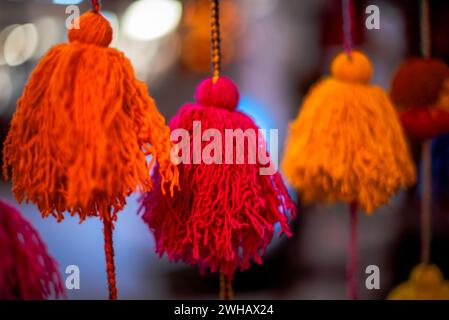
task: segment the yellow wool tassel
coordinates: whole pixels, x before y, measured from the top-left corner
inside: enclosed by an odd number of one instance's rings
[[[409,280],[399,285],[391,291],[387,298],[390,300],[449,300],[449,281],[445,281],[439,268],[435,265],[420,264],[412,270]]]
[[[398,117],[387,95],[380,87],[369,84],[372,74],[372,65],[367,56],[357,51],[351,51],[351,58],[341,52],[332,62],[330,77],[326,77],[317,83],[307,95],[297,118],[290,126],[289,135],[282,165],[282,169],[287,179],[299,192],[305,203],[317,200],[331,202],[340,201],[357,204],[368,213],[389,201],[390,196],[396,192],[398,188],[412,185],[415,181],[415,170]]]

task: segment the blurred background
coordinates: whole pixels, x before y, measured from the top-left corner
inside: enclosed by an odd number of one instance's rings
[[[233,78],[239,86],[241,97],[239,108],[251,115],[262,128],[279,130],[279,141],[284,141],[289,122],[296,116],[303,97],[312,83],[327,72],[330,59],[342,48],[341,15],[340,1],[332,0],[222,0],[221,18],[225,74]],[[132,61],[138,78],[147,82],[160,111],[169,119],[183,103],[191,101],[198,81],[210,74],[209,31],[209,4],[207,0],[103,0],[103,14],[109,19],[115,30],[113,46],[124,52]],[[274,240],[265,256],[265,264],[236,275],[234,287],[236,298],[313,299],[346,299],[345,278],[346,248],[349,229],[348,208],[341,203],[333,206],[319,205],[299,208],[299,217],[292,223],[295,237]],[[4,139],[19,96],[34,66],[50,47],[66,40],[67,5],[77,5],[82,13],[90,8],[90,1],[67,0],[0,0],[0,142]],[[172,263],[155,255],[153,237],[138,215],[138,195],[132,195],[125,210],[120,213],[114,236],[119,299],[135,299],[218,298],[218,277],[207,273],[201,276],[198,268]],[[389,206],[382,207],[369,217],[360,212],[359,229],[360,268],[359,281],[360,298],[383,299],[392,286],[406,279],[411,268],[419,262],[419,200],[420,186],[419,181],[416,187],[393,198]],[[355,0],[354,47],[364,50],[373,61],[375,72],[373,82],[388,90],[392,74],[405,57],[419,54],[419,2],[402,0]],[[10,191],[11,183],[1,181],[0,194],[21,209],[22,213],[35,225],[58,264],[64,279],[67,265],[78,265],[81,273],[81,289],[68,291],[69,299],[106,299],[107,293],[101,221],[92,218],[79,225],[78,219],[69,217],[58,224],[53,218],[43,219],[33,205],[18,205]],[[433,142],[434,173],[433,234],[432,259],[449,278],[449,136],[442,136]],[[432,55],[449,62],[449,1],[431,0]],[[364,268],[373,264],[380,267],[380,290],[366,290]],[[365,25],[365,8],[372,3],[380,8],[380,30],[366,30]],[[419,143],[410,140],[416,161],[419,166]]]

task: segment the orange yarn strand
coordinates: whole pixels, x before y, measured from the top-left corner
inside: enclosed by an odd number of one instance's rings
[[[231,300],[233,299],[233,295],[232,280],[227,277],[223,272],[220,272],[220,299],[223,300]]]
[[[109,300],[117,300],[117,296],[116,279],[114,258],[113,237],[113,225],[111,221],[104,219],[103,221],[104,227],[103,232],[104,230],[104,248],[106,259],[107,272],[107,276],[109,291]]]
[[[228,278],[226,287],[227,291],[227,299],[225,300],[232,300],[234,296],[234,294],[232,286],[232,280],[229,279]]]
[[[220,299],[222,300],[226,300],[226,278],[223,272],[220,272],[219,276],[220,290]]]
[[[421,144],[422,150],[421,155],[422,171],[421,175],[422,181],[421,208],[420,226],[421,238],[421,263],[425,265],[430,263],[432,228],[432,139],[428,139]],[[423,58],[429,58],[431,55],[431,44],[430,21],[430,12],[428,0],[421,0],[420,33],[421,31],[421,54]]]
[[[211,12],[211,19],[210,23],[211,27],[211,50],[213,73],[213,78],[214,84],[220,76],[221,70],[221,43],[219,17],[219,0],[211,0],[210,4]]]

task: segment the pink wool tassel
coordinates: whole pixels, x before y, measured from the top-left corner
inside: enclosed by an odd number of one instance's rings
[[[0,300],[37,300],[64,297],[64,290],[56,262],[49,254],[45,245],[38,233],[30,223],[22,217],[17,210],[5,202],[0,200]]]
[[[192,138],[185,151],[189,150],[190,164],[182,163],[178,166],[180,174],[179,184],[181,189],[175,192],[173,199],[163,195],[158,185],[142,199],[143,218],[155,236],[157,253],[161,255],[166,253],[170,260],[181,260],[187,263],[210,268],[213,272],[220,271],[230,280],[237,269],[246,270],[252,261],[261,265],[264,252],[274,234],[276,223],[280,226],[280,234],[290,235],[288,218],[295,216],[295,207],[278,172],[271,175],[260,174],[260,168],[268,166],[258,163],[252,164],[248,162],[249,139],[245,139],[243,153],[244,164],[236,164],[238,143],[230,149],[235,161],[231,164],[226,163],[225,150],[221,155],[215,150],[211,152],[213,158],[222,162],[205,163],[203,159],[195,164],[195,122],[201,124],[201,135],[208,129],[215,129],[223,139],[218,144],[223,151],[229,147],[225,141],[225,129],[253,130],[257,134],[259,129],[250,117],[236,109],[239,98],[238,89],[232,81],[222,76],[215,83],[211,78],[203,81],[199,86],[196,93],[196,103],[186,104],[170,122],[171,131],[180,128],[186,130]],[[199,140],[202,152],[211,146],[211,141],[216,142],[214,137],[208,141],[202,141],[200,136]],[[257,145],[265,145],[265,141],[259,140]],[[160,184],[160,176],[155,179]]]

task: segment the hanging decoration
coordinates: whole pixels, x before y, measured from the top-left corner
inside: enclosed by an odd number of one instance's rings
[[[409,280],[399,285],[390,292],[387,298],[390,300],[449,300],[449,281],[444,280],[442,272],[436,265],[428,264],[421,264],[413,268]]]
[[[402,124],[407,133],[411,136],[424,141],[438,136],[449,131],[449,67],[441,60],[428,56],[421,58],[409,58],[398,69],[393,79],[391,89],[391,98],[400,113]]]
[[[132,65],[122,52],[108,47],[112,39],[112,29],[109,23],[101,14],[99,1],[92,0],[93,10],[82,15],[79,19],[79,29],[71,29],[68,33],[69,43],[56,45],[43,58],[32,73],[21,97],[11,123],[11,127],[4,145],[4,175],[8,176],[9,166],[12,172],[13,192],[19,202],[25,201],[35,203],[44,217],[52,215],[60,222],[64,217],[64,212],[79,216],[81,222],[87,217],[98,216],[103,222],[110,299],[117,299],[112,232],[118,213],[125,205],[127,196],[137,189],[143,192],[151,190],[153,185],[149,172],[157,159],[160,180],[158,186],[165,192],[173,193],[177,180],[177,168],[170,160],[171,143],[169,137],[169,130],[162,115],[158,111],[152,98],[148,95],[146,85],[135,78]],[[147,161],[147,156],[151,156],[151,161]]]
[[[251,118],[236,109],[239,101],[239,93],[235,84],[228,78],[221,76],[221,61],[219,15],[219,0],[211,0],[211,34],[213,77],[200,82],[195,94],[195,103],[185,104],[169,123],[172,133],[181,132],[181,136],[187,135],[193,139],[178,141],[181,146],[178,154],[188,159],[179,164],[180,191],[175,191],[173,198],[169,199],[157,188],[142,197],[143,218],[155,236],[157,253],[161,255],[166,254],[171,261],[180,260],[190,264],[208,268],[213,272],[220,272],[220,294],[222,299],[231,299],[233,275],[237,269],[246,270],[252,261],[261,264],[264,251],[275,233],[277,223],[280,227],[279,234],[290,235],[288,217],[295,217],[295,207],[284,185],[279,173],[263,175],[260,170],[272,166],[271,159],[267,164],[251,163],[251,147],[264,146],[265,142],[256,125]],[[232,137],[231,147],[225,143],[226,131],[255,132],[257,136],[239,142]],[[204,154],[210,155],[212,161],[204,160]],[[228,162],[226,154],[231,155],[232,162]],[[268,152],[258,149],[258,155]],[[206,131],[214,134],[205,138]],[[238,163],[238,156],[243,156],[242,162]],[[155,181],[161,182],[158,174]]]
[[[401,115],[402,125],[410,135],[422,141],[421,152],[421,215],[420,219],[421,237],[421,252],[420,263],[412,272],[411,279],[395,288],[388,297],[392,299],[425,299],[429,298],[442,299],[449,299],[446,282],[442,281],[442,276],[437,266],[429,264],[431,257],[432,209],[432,138],[440,135],[449,132],[449,67],[441,60],[431,57],[431,38],[429,5],[428,0],[421,0],[421,58],[410,58],[401,65],[394,76],[391,88],[391,98]],[[428,276],[435,280],[428,285],[426,290],[422,287],[428,284]]]
[[[185,2],[185,14],[182,21],[182,41],[181,60],[183,67],[194,72],[201,73],[205,73],[209,71],[210,65],[210,59],[209,55],[210,47],[210,27],[202,22],[208,19],[210,14],[209,3],[210,0],[190,0]],[[220,9],[223,18],[220,19],[220,28],[223,32],[223,36],[221,39],[221,50],[224,54],[221,58],[221,62],[223,66],[228,65],[233,59],[236,53],[234,44],[241,28],[239,21],[241,21],[238,5],[233,0],[223,1],[220,5]]]
[[[415,180],[415,171],[398,117],[387,95],[380,87],[369,84],[372,74],[372,64],[366,55],[352,48],[351,28],[352,2],[348,0],[343,0],[343,16],[344,52],[337,54],[331,65],[331,75],[324,78],[314,85],[305,98],[297,119],[291,124],[281,167],[287,179],[298,191],[304,202],[323,201],[331,203],[341,201],[348,203],[350,208],[350,240],[348,248],[347,279],[349,298],[357,299],[357,275],[358,271],[357,254],[357,206],[369,214],[382,205],[388,203],[389,199],[399,188],[412,185]]]
[[[35,228],[25,219],[21,215],[16,209],[2,200],[0,200],[0,296],[0,300],[37,300],[53,298],[63,298],[65,295],[63,286],[56,262],[49,254],[45,245]]]

